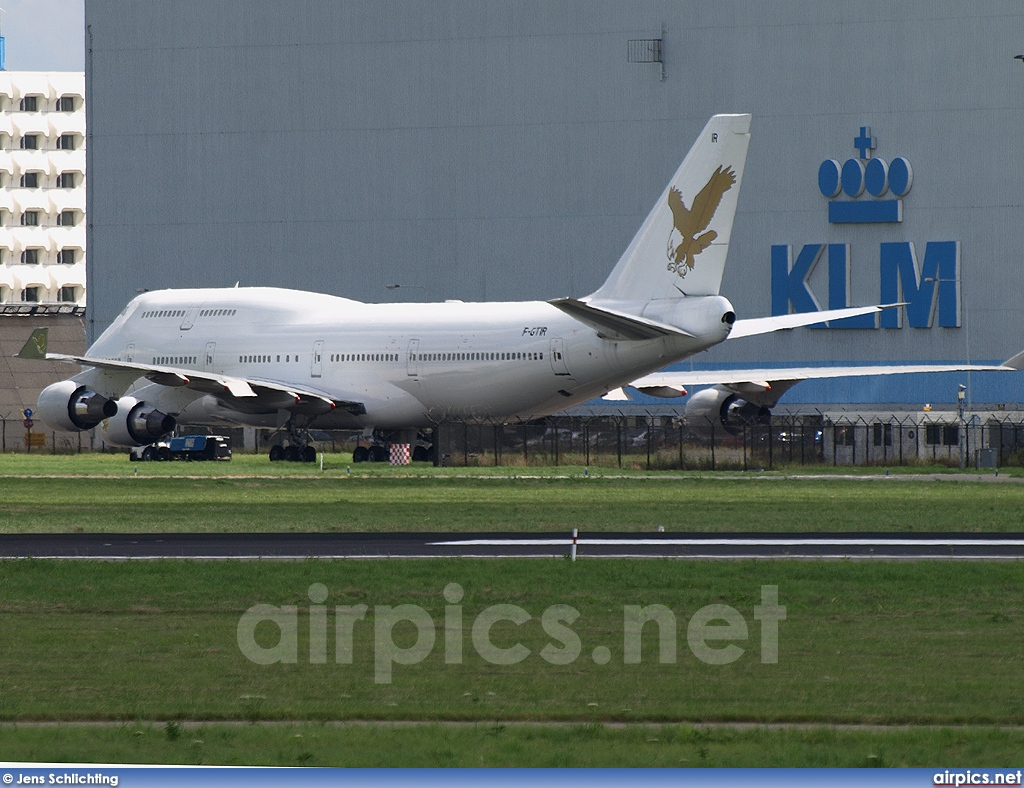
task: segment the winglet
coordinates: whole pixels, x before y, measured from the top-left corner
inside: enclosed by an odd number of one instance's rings
[[[47,327],[34,330],[25,344],[15,357],[34,360],[45,360],[47,355],[48,333]]]
[[[1024,350],[1002,363],[1002,367],[1007,367],[1014,370],[1020,370],[1024,369]]]

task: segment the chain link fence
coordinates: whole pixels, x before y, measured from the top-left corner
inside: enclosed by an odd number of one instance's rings
[[[20,413],[0,414],[0,453],[26,453],[71,454],[90,450],[90,437],[88,433],[70,433],[48,430],[39,422],[28,420]]]
[[[471,424],[455,423],[440,425],[441,463],[453,466],[545,466],[576,465],[648,470],[748,470],[781,468],[786,466],[903,465],[943,465],[953,467],[999,467],[1024,465],[1024,412],[967,413],[962,420],[956,412],[880,413],[834,413],[818,411],[809,414],[773,415],[768,422],[725,429],[720,422],[710,420],[705,424],[684,424],[680,419],[666,416],[636,415],[574,417],[560,416],[529,424]]]
[[[999,467],[1024,465],[1024,411],[972,412],[961,418],[955,411],[898,413],[817,411],[810,413],[773,415],[768,422],[725,428],[716,420],[701,424],[684,424],[679,417],[648,414],[557,416],[534,422],[505,424],[447,422],[421,434],[423,448],[436,441],[438,463],[447,466],[584,466],[644,470],[751,470],[783,468],[787,466],[912,465],[944,465],[954,467]],[[0,453],[76,454],[90,450],[124,452],[104,445],[97,434],[47,431],[38,426],[26,431],[21,414],[0,415]],[[369,442],[361,433],[350,431],[314,431],[319,452],[348,453]],[[231,437],[235,452],[266,453],[276,438],[270,430],[216,430]],[[179,427],[180,434],[210,432],[204,428]]]

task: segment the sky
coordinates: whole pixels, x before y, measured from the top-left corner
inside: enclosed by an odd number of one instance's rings
[[[5,37],[6,51],[6,70],[11,71],[84,71],[84,0],[0,0],[0,33]]]

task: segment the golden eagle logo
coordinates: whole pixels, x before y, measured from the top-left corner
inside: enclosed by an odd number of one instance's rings
[[[692,208],[687,208],[679,190],[673,186],[669,191],[667,202],[672,212],[674,226],[668,241],[667,255],[669,259],[668,270],[676,273],[681,277],[694,268],[695,258],[717,238],[717,231],[703,232],[711,222],[724,194],[736,183],[736,176],[731,167],[724,169],[720,165],[692,202]]]

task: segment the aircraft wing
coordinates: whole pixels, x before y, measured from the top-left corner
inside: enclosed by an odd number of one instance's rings
[[[154,383],[170,387],[182,387],[242,403],[247,408],[282,409],[301,414],[318,415],[340,407],[356,415],[365,413],[365,405],[361,402],[339,399],[324,391],[261,379],[222,375],[206,371],[185,368],[53,353],[46,352],[46,329],[37,329],[31,336],[17,356],[24,358],[52,360],[102,369],[116,374],[121,372],[128,380],[143,377]]]
[[[677,397],[686,395],[686,386],[721,385],[767,407],[773,407],[780,397],[793,386],[804,380],[919,373],[1016,371],[1024,368],[1024,351],[999,365],[963,364],[846,366],[706,370],[651,373],[627,384],[648,395],[662,397]],[[604,398],[614,400],[629,399],[621,387],[611,392]]]

